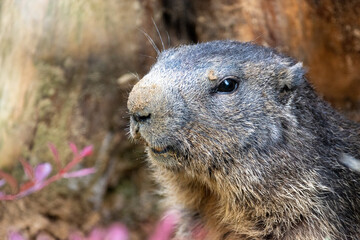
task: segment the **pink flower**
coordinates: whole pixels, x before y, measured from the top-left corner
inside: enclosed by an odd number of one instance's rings
[[[9,234],[8,239],[11,240],[26,240],[20,233],[11,231]]]
[[[48,176],[51,172],[52,170],[52,166],[48,163],[44,163],[36,166],[35,170],[35,174],[34,179],[36,183],[38,183],[44,181]]]
[[[127,229],[123,224],[119,223],[113,223],[110,227],[106,228],[96,228],[91,232],[89,236],[86,240],[128,240],[129,238],[128,230]]]
[[[93,173],[97,171],[96,170],[95,168],[86,168],[76,171],[68,173],[64,173],[63,176],[65,178],[69,178],[80,177],[88,175]]]
[[[0,187],[7,183],[9,184],[14,194],[6,194],[0,191],[0,200],[12,200],[20,198],[28,195],[32,193],[40,190],[48,185],[53,182],[58,180],[62,178],[66,178],[81,177],[94,173],[96,171],[95,168],[87,168],[78,170],[73,172],[69,172],[72,168],[80,162],[83,158],[92,154],[93,150],[93,146],[88,146],[83,149],[79,154],[76,145],[70,142],[70,147],[73,152],[74,156],[72,160],[63,168],[62,167],[61,162],[59,158],[59,154],[56,148],[53,144],[49,144],[49,147],[53,155],[58,172],[54,176],[49,177],[52,171],[52,167],[50,163],[42,163],[33,168],[29,163],[22,159],[20,161],[23,167],[25,173],[29,179],[26,183],[21,184],[20,189],[18,183],[16,179],[12,176],[0,170]]]
[[[128,231],[126,227],[123,224],[119,223],[113,223],[107,230],[107,232],[105,236],[104,240],[128,240]]]
[[[178,212],[174,210],[171,210],[167,212],[163,218],[158,224],[154,232],[150,237],[149,240],[170,240],[172,236],[174,233],[176,225],[178,222],[180,217]]]

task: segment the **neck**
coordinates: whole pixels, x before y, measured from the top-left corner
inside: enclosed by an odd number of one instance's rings
[[[244,166],[234,166],[226,171],[222,169],[214,169],[210,175],[206,170],[202,173],[196,172],[180,171],[176,173],[158,168],[157,177],[167,189],[166,191],[169,195],[169,201],[199,214],[203,220],[203,224],[209,229],[217,229],[216,232],[224,233],[229,231],[236,235],[240,233],[244,236],[249,236],[263,238],[267,236],[275,236],[280,237],[300,226],[316,229],[308,232],[317,232],[318,236],[328,236],[330,233],[325,233],[320,229],[332,229],[328,227],[319,227],[328,222],[319,216],[325,217],[325,209],[321,208],[320,200],[317,196],[318,192],[326,190],[317,181],[318,177],[315,172],[307,171],[296,165],[296,171],[290,173],[287,158],[291,157],[278,149],[277,155],[268,156],[267,159],[283,159],[285,164],[279,164],[276,169],[266,171],[266,176],[262,176],[263,168],[267,167],[265,163],[252,171],[244,171]],[[263,155],[257,156],[257,152],[248,152],[252,157],[265,159]],[[314,218],[314,212],[317,213],[318,218]],[[255,174],[258,169],[260,174]]]

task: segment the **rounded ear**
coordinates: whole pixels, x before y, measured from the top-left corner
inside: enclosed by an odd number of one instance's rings
[[[279,87],[281,91],[286,91],[293,90],[304,83],[305,81],[304,76],[306,72],[301,61],[289,67],[287,67],[281,70],[279,76]]]

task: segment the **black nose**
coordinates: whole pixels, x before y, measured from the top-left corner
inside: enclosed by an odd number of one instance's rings
[[[144,123],[150,120],[151,116],[150,112],[149,114],[142,114],[136,113],[132,115],[133,119],[137,122],[140,123]]]

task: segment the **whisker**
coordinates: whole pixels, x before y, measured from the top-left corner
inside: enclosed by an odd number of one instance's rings
[[[149,42],[152,46],[153,47],[157,54],[158,56],[160,53],[160,52],[159,48],[158,48],[153,40],[149,35],[150,34],[147,34],[144,30],[140,29],[139,29],[145,36],[148,40]]]
[[[255,42],[260,38],[264,36],[264,33],[262,33],[260,34],[251,41],[251,42]]]
[[[172,47],[171,46],[171,41],[170,36],[168,32],[169,31],[166,31],[168,43],[168,48]]]
[[[129,72],[138,80],[136,81],[140,81],[140,78],[138,73],[137,72],[133,73],[135,72]]]
[[[165,48],[163,40],[159,30],[156,23],[155,22],[153,18],[152,17],[152,21],[155,27],[161,42],[163,49],[164,51],[165,49]]]
[[[154,60],[156,60],[156,58],[155,57],[144,54],[139,54],[140,56],[150,58]]]

